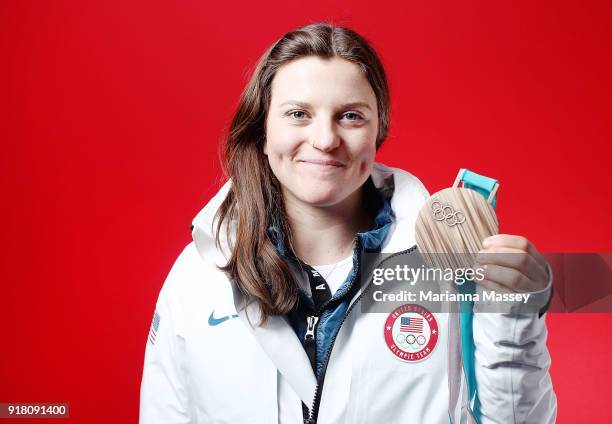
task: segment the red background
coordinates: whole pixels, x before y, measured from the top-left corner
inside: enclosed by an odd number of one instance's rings
[[[377,160],[413,171],[432,192],[450,185],[461,166],[500,179],[499,214],[503,232],[526,235],[542,252],[611,251],[610,166],[612,76],[612,16],[609,2],[559,1],[490,1],[391,2],[277,2],[270,4],[191,1],[167,2],[109,0],[102,2],[62,1],[4,1],[0,6],[0,131],[3,149],[0,158],[2,239],[0,257],[3,273],[0,301],[0,401],[70,402],[73,423],[136,422],[144,348],[156,296],[177,254],[190,241],[189,222],[221,184],[216,149],[251,68],[265,49],[284,32],[306,23],[324,19],[351,26],[371,40],[386,65],[392,91],[393,129]],[[548,318],[553,380],[559,401],[559,423],[602,422],[608,414],[612,373],[609,367],[611,315],[550,314]]]

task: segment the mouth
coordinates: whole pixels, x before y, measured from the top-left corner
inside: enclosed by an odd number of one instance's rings
[[[327,160],[309,159],[305,159],[303,160],[298,160],[298,162],[300,162],[315,165],[326,167],[344,167],[344,163],[334,160]]]

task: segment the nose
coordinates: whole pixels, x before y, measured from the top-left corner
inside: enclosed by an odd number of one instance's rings
[[[341,140],[333,119],[319,119],[317,123],[314,126],[314,130],[310,137],[312,137],[311,144],[313,147],[324,152],[328,152],[333,150],[339,146]]]

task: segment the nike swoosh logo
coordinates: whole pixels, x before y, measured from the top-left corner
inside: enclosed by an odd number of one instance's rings
[[[208,322],[209,326],[215,326],[220,324],[228,320],[233,318],[237,318],[238,316],[237,314],[224,316],[219,318],[215,318],[214,315],[214,310],[213,310],[210,315],[208,319]]]

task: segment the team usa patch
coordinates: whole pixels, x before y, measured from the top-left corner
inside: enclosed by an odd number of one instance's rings
[[[155,342],[157,334],[159,327],[161,317],[157,311],[155,311],[151,325],[149,335],[149,340],[153,346],[154,344],[155,346]]]
[[[385,342],[392,353],[401,360],[408,362],[414,362],[422,360],[428,357],[433,351],[437,343],[439,334],[438,329],[438,325],[435,316],[425,308],[420,305],[414,304],[404,304],[390,313],[385,322],[384,331]]]

